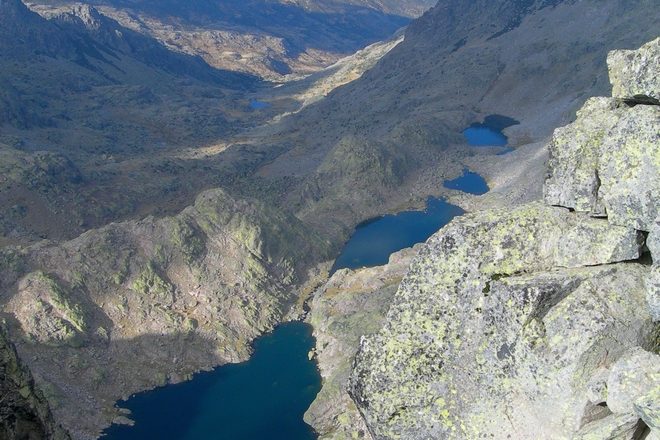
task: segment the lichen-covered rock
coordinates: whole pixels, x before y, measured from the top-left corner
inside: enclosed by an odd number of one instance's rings
[[[647,290],[646,294],[647,302],[652,317],[655,322],[660,321],[660,264],[655,264],[652,268],[646,279],[646,284]]]
[[[569,125],[555,129],[549,150],[548,175],[544,188],[544,197],[547,204],[568,207],[581,212],[587,212],[597,215],[605,215],[605,210],[598,198],[600,180],[597,172],[602,141],[623,116],[625,111],[613,98],[590,98],[577,113],[576,121]]]
[[[544,198],[548,204],[567,207],[596,216],[607,216],[613,224],[632,226],[640,230],[649,231],[658,214],[657,198],[660,193],[660,107],[656,105],[632,105],[630,101],[622,102],[619,98],[630,98],[643,95],[657,100],[659,91],[660,38],[635,51],[616,51],[611,53],[608,61],[615,98],[591,98],[578,113],[576,121],[555,131],[550,147],[550,159],[548,165],[548,176],[544,189]],[[648,104],[648,100],[636,100]]]
[[[613,414],[601,419],[590,423],[586,425],[574,436],[572,440],[638,440],[643,433],[644,426],[640,421],[638,416],[634,414]]]
[[[594,373],[629,347],[643,343],[644,328],[651,324],[645,303],[643,278],[649,269],[635,264],[583,268],[637,258],[638,237],[634,233],[620,242],[622,230],[601,220],[534,203],[511,211],[491,211],[468,215],[455,221],[429,240],[402,282],[380,333],[363,340],[351,381],[351,392],[376,439],[476,438],[482,435],[498,438],[565,438],[579,430],[583,414],[593,406],[587,399],[587,383]],[[558,266],[574,268],[552,270]]]
[[[607,403],[609,409],[615,413],[631,413],[635,411],[634,405],[637,400],[660,386],[660,356],[649,352],[639,347],[635,347],[626,353],[612,366],[607,385],[608,390]]]
[[[607,60],[610,80],[613,87],[612,93],[614,97],[621,98],[647,97],[660,101],[660,37],[646,44],[637,50],[617,50],[609,52]]]
[[[651,254],[654,265],[660,265],[660,218],[658,218],[651,226],[648,237],[646,241],[646,244]]]
[[[601,184],[598,191],[598,197],[605,207],[609,221],[614,224],[631,226],[640,230],[649,231],[660,213],[658,199],[660,195],[660,106],[639,105],[626,111],[624,116],[618,122],[607,134],[601,144],[597,171]]]
[[[545,200],[548,204],[567,207],[596,216],[607,216],[611,223],[630,226],[648,232],[659,213],[657,199],[660,189],[660,107],[641,105],[630,108],[624,105],[617,105],[615,100],[606,98],[593,98],[587,102],[574,123],[556,130],[550,148],[549,173],[544,190]]]
[[[607,396],[607,381],[609,377],[609,369],[601,368],[596,371],[587,384],[587,391],[586,389],[587,397],[590,402],[596,405],[606,402]]]
[[[645,423],[650,429],[660,434],[660,383],[656,383],[654,387],[647,393],[635,400],[634,407],[636,413]]]
[[[382,325],[393,296],[412,259],[418,254],[421,244],[414,248],[403,250],[391,256],[387,265],[356,270],[343,269],[335,273],[326,284],[315,292],[311,305],[310,322],[313,326],[316,340],[316,356],[323,379],[323,387],[305,415],[305,420],[319,433],[320,440],[346,440],[354,438],[368,440],[372,438],[357,408],[348,394],[347,387],[353,360],[359,346],[360,337],[377,332]]]
[[[551,147],[545,202],[571,208],[578,212],[532,204],[508,211],[483,211],[455,220],[428,241],[398,288],[381,331],[362,339],[350,381],[350,392],[375,439],[551,439],[636,440],[647,434],[644,417],[655,423],[655,389],[658,384],[658,356],[644,350],[657,351],[658,329],[651,315],[654,302],[649,286],[655,286],[658,266],[650,267],[640,254],[644,233],[656,226],[660,193],[660,108],[640,99],[594,98],[586,103],[575,123],[556,131]],[[653,232],[647,246],[654,252]]]

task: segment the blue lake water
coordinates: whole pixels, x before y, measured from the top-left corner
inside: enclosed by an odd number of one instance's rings
[[[425,241],[431,236],[455,217],[463,213],[462,209],[440,199],[428,198],[427,207],[425,211],[407,211],[392,215],[386,215],[364,223],[358,226],[335,262],[331,272],[344,268],[352,269],[382,265],[387,263],[390,255],[395,252]]]
[[[482,123],[474,123],[464,130],[463,134],[468,144],[472,146],[506,146],[508,143],[508,138],[501,132],[506,128],[520,123],[515,119],[500,115],[488,115]],[[512,151],[510,148],[506,152]]]
[[[254,110],[259,110],[267,108],[268,108],[272,105],[270,103],[254,99],[250,101],[250,108]]]
[[[474,146],[506,146],[508,142],[507,137],[502,133],[487,127],[470,127],[465,129],[463,133],[469,145]]]
[[[467,193],[478,195],[484,194],[488,192],[489,188],[485,180],[478,174],[465,169],[463,175],[455,179],[445,181],[443,185],[447,188],[460,190]]]
[[[314,346],[311,326],[300,322],[282,324],[275,331],[256,340],[254,344],[254,353],[248,362],[222,366],[211,372],[197,374],[191,381],[168,386],[135,395],[125,402],[120,402],[119,406],[130,409],[136,423],[133,427],[114,425],[107,430],[103,439],[120,440],[141,440],[150,439],[169,440],[313,440],[318,437],[303,420],[303,415],[321,388],[321,378],[314,361],[309,360],[308,353]]]

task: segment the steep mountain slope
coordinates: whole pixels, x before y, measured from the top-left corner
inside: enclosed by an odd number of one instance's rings
[[[501,2],[444,0],[409,27],[404,40],[358,80],[333,92],[328,98],[283,121],[255,142],[270,142],[286,148],[287,152],[259,171],[262,177],[276,180],[287,179],[298,183],[298,189],[290,194],[286,202],[297,209],[301,217],[310,220],[337,217],[338,206],[344,215],[343,223],[351,223],[357,217],[365,218],[374,213],[370,208],[401,197],[409,198],[412,186],[427,194],[436,192],[442,177],[453,177],[461,171],[460,159],[470,154],[460,133],[468,125],[494,113],[512,117],[521,122],[506,132],[514,146],[543,139],[549,135],[552,127],[567,121],[590,94],[606,92],[605,60],[607,51],[616,47],[635,47],[653,37],[660,13],[654,1],[595,0],[542,2],[538,1],[511,1]]]
[[[0,214],[0,230],[3,236],[29,240],[42,236],[58,238],[75,236],[87,227],[98,225],[144,210],[137,202],[145,206],[172,189],[171,178],[161,176],[172,147],[206,145],[237,130],[258,116],[248,110],[245,94],[259,85],[257,78],[242,74],[217,70],[198,58],[170,51],[153,39],[125,28],[89,7],[82,6],[47,20],[27,8],[18,0],[10,0],[0,4],[0,79],[3,84],[0,94],[0,167],[5,171],[0,178],[0,202],[4,208]],[[200,190],[198,186],[186,198],[185,207]],[[54,162],[67,163],[64,170]]]
[[[387,38],[399,28],[407,24],[411,17],[419,15],[433,5],[430,0],[408,0],[404,2],[360,0],[343,1],[329,0],[297,1],[267,0],[191,1],[187,2],[143,0],[137,1],[111,0],[92,0],[91,3],[126,26],[152,36],[171,48],[187,53],[201,56],[210,64],[216,67],[255,74],[271,80],[283,80],[287,75],[311,73],[371,43]],[[36,3],[58,7],[68,3],[61,1],[44,1]]]
[[[0,243],[28,243],[42,238],[69,239],[89,229],[115,221],[155,214],[174,214],[190,204],[199,192],[213,187],[235,185],[243,191],[254,186],[254,182],[244,183],[245,178],[278,153],[278,149],[232,147],[234,136],[245,128],[261,124],[279,112],[279,108],[256,111],[250,108],[248,95],[266,86],[253,76],[213,68],[196,56],[170,50],[138,26],[133,31],[86,4],[34,6],[47,20],[27,9],[20,0],[3,1],[0,17],[0,79],[4,82],[0,94],[0,168],[7,171],[0,178],[0,205],[8,208],[0,212]],[[200,18],[205,10],[184,2],[175,2],[175,6],[205,22],[213,18]],[[331,11],[311,6],[296,12],[312,20],[316,13],[324,17]],[[365,40],[361,35],[339,32],[345,43],[356,45]],[[258,16],[250,26],[262,26],[267,11],[253,8],[247,11]],[[241,1],[221,4],[235,12],[246,6]],[[338,4],[332,11],[340,16],[346,5]],[[168,7],[165,3],[153,3],[151,7]],[[381,14],[373,8],[369,14]]]

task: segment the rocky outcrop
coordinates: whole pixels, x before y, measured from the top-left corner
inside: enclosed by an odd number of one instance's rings
[[[627,225],[650,232],[659,214],[657,197],[660,192],[660,107],[655,105],[634,105],[643,97],[652,98],[660,95],[659,64],[660,38],[635,51],[612,51],[608,58],[608,62],[614,98],[593,98],[578,112],[577,121],[570,125],[556,130],[550,147],[549,176],[545,186],[545,200],[548,204],[568,207],[597,216],[606,216],[612,224]],[[655,240],[650,240],[650,246],[655,247]]]
[[[112,224],[99,230],[92,230],[74,240],[60,244],[42,243],[29,248],[5,248],[0,251],[0,304],[8,319],[17,349],[44,391],[56,417],[76,438],[96,437],[111,421],[122,421],[126,418],[113,406],[116,401],[133,393],[167,383],[182,381],[196,371],[226,363],[245,360],[249,356],[251,341],[283,319],[298,299],[299,289],[314,276],[309,274],[316,264],[328,258],[328,244],[312,233],[294,217],[254,200],[236,198],[221,190],[209,190],[198,197],[195,204],[176,216]]]
[[[307,320],[313,325],[316,342],[315,354],[323,380],[323,387],[305,415],[305,421],[313,426],[323,440],[336,440],[357,438],[372,439],[346,388],[350,374],[353,360],[362,336],[377,332],[382,325],[393,296],[412,259],[418,254],[420,246],[394,253],[386,266],[354,270],[342,269],[335,273],[326,284],[315,292],[310,303],[311,312]]]
[[[660,356],[646,351],[637,346],[621,356],[611,368],[607,383],[607,407],[616,413],[634,413],[637,400],[660,390]]]
[[[633,101],[637,100],[642,102],[660,104],[660,80],[657,75],[660,70],[660,61],[656,55],[660,44],[660,38],[648,43],[637,50],[623,50],[613,51],[608,55],[607,62],[609,69],[609,76],[613,87],[612,96],[625,99]]]
[[[340,270],[327,283],[316,291],[310,304],[310,321],[313,325],[317,342],[315,352],[323,380],[323,387],[305,416],[305,420],[313,426],[322,439],[335,439],[372,438],[347,390],[351,363],[360,345],[360,336],[372,334],[378,330],[384,321],[394,293],[413,260],[424,246],[420,244],[392,255],[386,266],[356,270]],[[547,149],[529,145],[503,156],[482,155],[473,157],[469,167],[488,177],[490,191],[485,195],[476,197],[457,191],[448,192],[449,200],[463,207],[468,211],[506,206],[510,208],[541,199]]]
[[[382,330],[362,339],[348,388],[374,439],[570,438],[591,439],[638,439],[650,433],[656,436],[658,377],[658,325],[652,290],[657,272],[643,252],[655,249],[653,238],[645,245],[646,231],[654,229],[660,197],[660,176],[659,108],[653,105],[627,103],[609,98],[594,98],[579,113],[575,123],[554,133],[544,200],[557,208],[534,202],[516,209],[483,211],[457,218],[429,240],[415,259],[395,294]],[[649,54],[647,45],[643,50],[651,67],[660,59],[660,50]],[[616,66],[617,55],[610,56],[610,70],[624,72]],[[612,82],[635,82],[626,73]],[[657,72],[640,72],[641,77],[656,76]]]
[[[550,147],[549,177],[545,189],[545,201],[550,204],[569,207],[581,212],[586,212],[596,216],[607,216],[611,224],[628,225],[648,232],[659,214],[657,196],[660,192],[660,160],[657,146],[660,142],[660,107],[651,105],[638,105],[632,108],[614,99],[606,98],[594,98],[579,112],[576,123],[557,130]]]
[[[19,359],[13,345],[9,340],[4,324],[0,322],[0,438],[7,440],[40,439],[63,440],[69,439],[68,435],[59,425],[55,423],[48,404],[42,393],[35,386],[31,373]]]

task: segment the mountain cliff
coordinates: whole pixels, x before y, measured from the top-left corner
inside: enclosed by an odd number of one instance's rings
[[[613,98],[591,98],[579,112],[575,123],[556,130],[551,143],[544,203],[536,202],[515,208],[476,212],[455,220],[430,239],[414,260],[394,296],[382,329],[361,341],[348,389],[374,439],[484,438],[523,438],[636,439],[660,435],[657,398],[660,387],[658,334],[657,243],[660,188],[660,107],[652,103],[660,88],[657,71],[660,54],[660,40],[656,40],[635,51],[614,51],[608,58],[614,93]]]

